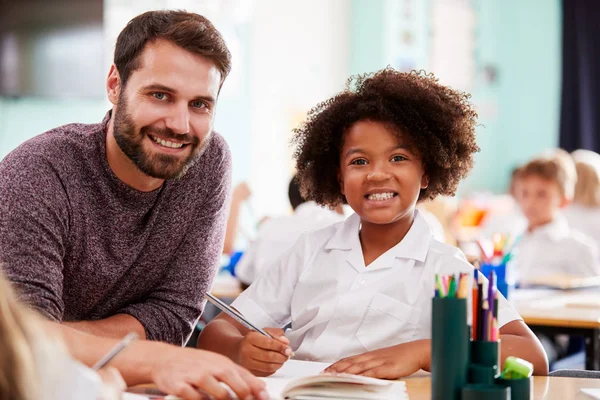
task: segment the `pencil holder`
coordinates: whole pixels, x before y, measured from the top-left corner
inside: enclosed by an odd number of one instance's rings
[[[511,391],[511,400],[528,400],[533,399],[533,377],[518,379],[507,379],[497,378],[496,383],[502,386],[510,387]]]
[[[465,298],[433,298],[432,309],[432,334],[431,365],[432,399],[452,399],[461,400],[462,387],[467,383],[467,377],[469,354],[469,330],[467,324],[467,303]]]
[[[462,400],[512,400],[510,387],[506,387],[499,385],[473,384],[469,384],[464,387],[462,391]]]
[[[470,342],[471,347],[470,356],[470,363],[489,367],[494,366],[498,367],[499,361],[499,349],[500,341],[480,341],[476,340]]]
[[[472,384],[484,384],[491,385],[495,383],[495,379],[499,376],[500,373],[498,365],[499,356],[499,342],[477,341],[470,341],[470,361],[468,371],[468,382]]]
[[[495,380],[499,375],[497,366],[485,366],[477,364],[470,364],[468,368],[468,382],[472,384],[483,384],[492,385],[496,383]]]

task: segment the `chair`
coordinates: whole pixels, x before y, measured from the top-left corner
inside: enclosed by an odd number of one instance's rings
[[[551,371],[548,376],[555,377],[560,377],[581,378],[585,378],[600,379],[600,371],[589,370],[567,369],[561,369],[559,370]]]

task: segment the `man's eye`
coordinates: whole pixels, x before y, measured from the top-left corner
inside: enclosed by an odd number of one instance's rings
[[[207,107],[205,103],[199,100],[195,100],[197,101],[192,101],[190,104],[192,107],[202,109],[200,108],[205,108]]]
[[[159,92],[151,94],[158,100],[164,100],[166,98],[166,94],[164,93]]]

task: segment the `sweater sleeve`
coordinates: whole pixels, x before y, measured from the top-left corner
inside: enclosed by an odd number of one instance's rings
[[[44,155],[36,152],[35,146],[25,144],[7,156],[0,164],[0,262],[5,275],[13,284],[22,301],[32,306],[51,319],[61,321],[63,317],[64,307],[62,298],[63,284],[63,262],[69,227],[69,203],[59,173]]]
[[[207,182],[212,188],[207,191],[204,200],[199,206],[197,219],[191,222],[185,238],[174,255],[160,284],[141,302],[124,307],[120,312],[131,315],[140,321],[145,328],[147,339],[168,342],[174,344],[185,345],[191,334],[203,310],[204,298],[210,287],[215,274],[218,268],[222,251],[229,205],[231,182],[231,156],[225,143],[223,141],[223,151]]]

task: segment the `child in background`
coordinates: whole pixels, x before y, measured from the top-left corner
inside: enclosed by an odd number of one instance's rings
[[[48,337],[48,332],[44,332],[42,325],[38,323],[38,316],[17,302],[11,287],[0,270],[0,399],[38,400],[71,399],[75,400],[120,399],[121,393],[125,388],[125,383],[116,369],[106,368],[101,371],[105,384],[103,384],[100,376],[85,366],[71,359],[62,348],[59,341]]]
[[[236,266],[235,272],[237,277],[245,284],[249,285],[258,277],[265,267],[273,263],[292,246],[303,233],[322,228],[340,221],[344,220],[343,210],[341,206],[334,211],[320,206],[313,201],[307,201],[302,197],[296,177],[295,175],[290,181],[288,189],[288,195],[290,203],[294,211],[294,215],[276,218],[270,218],[261,225],[254,241],[250,243]]]
[[[517,198],[524,214],[528,221],[528,227],[518,245],[517,267],[521,282],[554,275],[567,275],[581,277],[595,276],[600,274],[598,259],[598,249],[591,239],[579,232],[570,228],[568,222],[561,212],[573,197],[576,176],[572,160],[557,154],[535,159],[520,169]]]
[[[579,231],[592,239],[600,250],[600,155],[595,152],[587,150],[577,150],[571,154],[575,163],[577,174],[577,182],[575,186],[573,201],[565,210],[565,215],[570,227]]]
[[[259,375],[268,375],[280,368],[294,349],[297,359],[334,362],[327,370],[394,379],[430,368],[431,307],[435,274],[473,273],[473,269],[458,249],[433,239],[429,226],[415,208],[417,203],[441,195],[454,195],[457,185],[473,166],[473,152],[478,151],[475,139],[476,114],[468,101],[468,96],[441,85],[431,75],[385,70],[351,79],[346,90],[311,110],[306,123],[296,131],[296,164],[303,195],[321,205],[334,207],[347,202],[356,213],[343,222],[305,235],[238,298],[232,305],[258,326],[265,326],[277,340],[249,331],[228,316],[221,315],[209,323],[200,336],[199,347],[222,353]],[[547,374],[547,362],[541,345],[505,299],[500,296],[499,319],[502,348],[501,360],[513,355],[532,361],[537,374]],[[291,322],[291,328],[284,334],[281,328]]]

